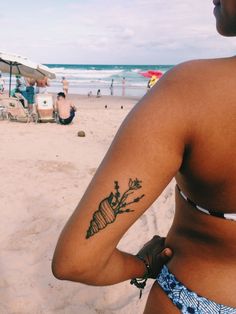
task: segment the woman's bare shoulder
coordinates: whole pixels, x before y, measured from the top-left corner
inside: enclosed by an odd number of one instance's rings
[[[192,77],[196,78],[205,76],[209,73],[210,74],[215,72],[213,71],[223,70],[223,68],[226,72],[230,67],[235,66],[236,68],[236,57],[227,57],[229,58],[225,58],[203,59],[198,59],[186,61],[175,66],[172,69],[168,71],[164,77],[177,78],[182,79],[191,80]]]
[[[190,109],[194,112],[202,107],[204,110],[209,106],[210,110],[212,105],[215,106],[217,99],[227,93],[233,96],[234,94],[234,87],[236,83],[236,79],[234,74],[236,70],[236,57],[230,58],[206,59],[188,61],[177,65],[167,72],[158,83],[156,89],[157,96],[158,95],[165,93],[165,98],[170,100],[171,103],[175,103],[177,110],[182,110],[184,115],[189,114],[188,110]]]

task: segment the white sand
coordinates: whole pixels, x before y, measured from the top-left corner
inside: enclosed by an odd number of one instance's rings
[[[75,208],[87,185],[91,179],[110,144],[120,124],[136,101],[132,99],[104,97],[100,99],[81,97],[75,101],[79,106],[75,122],[70,126],[62,126],[55,124],[28,124],[0,121],[1,144],[0,149],[1,163],[0,161],[1,177],[0,185],[1,213],[0,246],[1,252],[0,271],[0,313],[29,314],[49,313],[66,314],[118,313],[123,314],[142,313],[148,292],[146,288],[143,299],[138,301],[138,290],[127,282],[112,287],[89,287],[84,285],[56,280],[51,273],[51,261],[55,245],[60,232],[67,219]],[[154,204],[128,232],[122,240],[120,246],[124,250],[134,253],[155,234],[164,235],[170,226],[173,215],[173,184],[171,184]],[[80,138],[76,135],[78,130],[83,130],[87,133],[85,138]],[[108,105],[108,109],[104,109],[104,105]],[[124,109],[119,109],[122,104]]]

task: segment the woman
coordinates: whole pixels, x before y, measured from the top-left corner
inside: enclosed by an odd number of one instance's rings
[[[144,282],[153,270],[153,264],[149,267],[149,256],[142,254],[141,258],[119,251],[116,247],[119,241],[132,224],[139,218],[160,194],[174,176],[177,182],[176,193],[176,211],[173,224],[167,236],[165,245],[173,249],[174,255],[168,265],[163,267],[150,292],[146,307],[145,313],[236,313],[236,301],[235,297],[236,285],[236,167],[236,57],[230,58],[192,61],[179,65],[162,78],[131,112],[123,124],[101,165],[74,213],[63,230],[56,249],[53,262],[53,272],[59,278],[95,285],[107,285],[134,278],[143,278]],[[216,0],[213,5],[219,33],[226,36],[236,35],[236,0]]]

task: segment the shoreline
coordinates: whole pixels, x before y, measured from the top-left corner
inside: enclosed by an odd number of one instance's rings
[[[80,108],[87,109],[108,109],[106,110],[115,109],[126,109],[130,110],[132,108],[139,102],[141,98],[140,97],[118,96],[109,96],[105,95],[98,98],[96,96],[92,96],[88,97],[87,95],[73,94],[68,94],[67,96],[68,100],[72,101],[76,106],[79,111]],[[49,93],[53,95],[55,101],[57,94],[58,93]],[[107,108],[104,107],[107,106]]]

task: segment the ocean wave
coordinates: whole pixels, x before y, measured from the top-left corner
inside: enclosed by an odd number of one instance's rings
[[[122,70],[96,70],[88,69],[90,70],[84,69],[77,69],[55,68],[51,68],[55,73],[58,76],[63,76],[73,78],[98,78],[96,79],[103,78],[109,78],[120,74],[124,71]]]
[[[94,87],[98,87],[109,88],[110,86],[110,81],[100,80],[70,80],[69,82],[70,86],[69,84],[70,87],[83,86],[90,87],[88,86]],[[128,81],[130,82],[126,82],[125,86],[121,83],[123,82],[114,82],[114,88],[142,88],[147,86],[147,81],[138,82],[132,81]],[[61,81],[57,80],[58,81],[53,81],[52,80],[51,85],[56,86],[62,86]]]
[[[132,69],[131,72],[138,73],[142,71],[142,69],[138,68],[136,69]]]
[[[144,72],[151,69],[155,70],[158,69],[165,73],[167,71],[173,66],[166,65],[156,65],[151,66],[147,65],[78,65],[56,64],[47,65],[49,66],[51,70],[55,72],[56,76],[56,80],[51,80],[50,84],[53,90],[57,91],[62,89],[62,85],[61,80],[63,76],[66,77],[69,82],[70,93],[73,89],[77,93],[78,91],[82,92],[83,91],[93,90],[94,93],[98,89],[105,90],[108,94],[110,91],[109,87],[113,78],[114,81],[114,91],[119,91],[120,94],[123,94],[123,89],[125,88],[128,94],[130,90],[135,91],[133,94],[140,94],[145,92],[148,80],[148,79],[140,75],[140,72]],[[9,81],[9,74],[4,74],[6,88],[8,87]],[[13,75],[12,86],[15,87],[15,78]],[[122,78],[125,77],[125,85]]]

